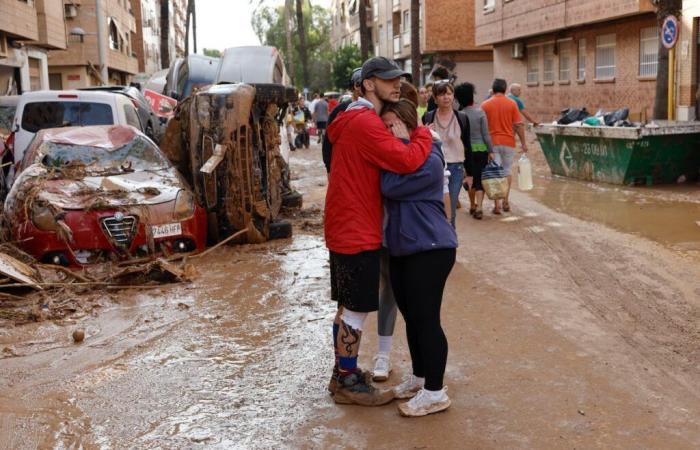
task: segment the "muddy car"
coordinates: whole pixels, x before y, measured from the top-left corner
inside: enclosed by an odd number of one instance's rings
[[[246,48],[245,54],[248,62],[255,61],[255,72],[248,76],[255,81],[242,83],[238,77],[248,77],[241,67],[248,67],[242,62],[229,64],[230,59],[238,54],[230,49],[226,49],[216,84],[196,91],[179,104],[174,118],[170,123],[161,146],[164,152],[192,184],[197,199],[207,211],[210,242],[215,242],[245,228],[246,242],[261,242],[278,237],[288,237],[291,233],[291,224],[277,219],[282,206],[301,206],[301,195],[290,189],[288,167],[280,151],[280,123],[289,102],[296,99],[298,92],[287,84],[287,76],[274,76],[285,71],[278,53],[271,54],[269,47],[258,47],[264,58],[255,59],[250,56],[251,48]]]
[[[29,147],[20,166],[20,173],[5,202],[4,211],[11,226],[13,237],[21,248],[41,262],[74,266],[180,252],[202,251],[206,243],[206,216],[204,210],[197,205],[191,190],[156,145],[142,133],[130,126],[89,126],[40,130]]]

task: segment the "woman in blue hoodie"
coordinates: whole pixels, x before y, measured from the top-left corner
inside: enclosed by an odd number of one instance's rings
[[[405,381],[395,388],[396,398],[412,398],[407,402],[399,405],[400,414],[407,416],[422,416],[447,409],[451,405],[443,381],[448,351],[447,340],[440,324],[440,312],[444,287],[448,276],[455,262],[457,242],[456,233],[446,217],[443,199],[444,171],[445,164],[439,140],[434,140],[431,154],[423,165],[414,173],[403,175],[387,172],[382,173],[381,186],[387,217],[385,221],[385,242],[391,256],[390,275],[396,301],[406,323],[407,339],[411,356],[413,372]],[[418,126],[416,107],[410,101],[403,99],[397,103],[385,105],[381,118],[389,128],[398,130],[405,129],[399,122],[411,131]],[[397,130],[396,137],[404,137]]]

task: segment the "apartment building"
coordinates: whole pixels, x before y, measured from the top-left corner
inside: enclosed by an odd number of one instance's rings
[[[517,82],[523,85],[522,97],[527,107],[541,121],[552,121],[564,107],[584,107],[593,112],[601,108],[607,110],[628,107],[632,113],[651,117],[655,95],[659,33],[654,8],[649,0],[476,0],[476,45],[493,45],[495,76],[505,78],[509,83]]]
[[[134,40],[134,47],[138,61],[138,69],[140,73],[150,75],[163,69],[167,69],[174,60],[185,56],[186,17],[187,11],[187,0],[131,0],[132,9],[137,25]]]
[[[492,77],[492,55],[490,47],[477,47],[475,41],[474,0],[421,0],[419,21],[422,62],[422,76],[421,83],[425,82],[434,65],[440,62],[448,65],[457,76],[459,81],[473,81],[477,86],[477,90],[486,92]],[[366,0],[368,23],[374,54],[394,59],[407,71],[411,71],[411,19],[410,14],[411,0]],[[331,5],[332,21],[332,47],[337,48],[350,44],[359,45],[359,28],[358,7],[360,0],[334,0]]]
[[[49,89],[48,49],[66,49],[66,37],[64,27],[64,11],[62,3],[54,0],[0,0],[0,95],[13,94],[34,90]]]
[[[99,85],[103,83],[119,85],[128,84],[132,76],[138,72],[138,63],[134,40],[137,25],[129,0],[102,0],[102,17],[97,17],[95,0],[62,0],[66,12],[65,33],[69,39],[66,50],[49,51],[49,79],[51,89],[71,89]],[[101,80],[98,52],[97,20],[102,21],[107,40],[105,60],[108,72],[108,80]]]

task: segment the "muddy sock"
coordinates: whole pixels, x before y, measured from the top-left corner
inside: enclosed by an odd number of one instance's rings
[[[340,356],[339,359],[339,371],[341,376],[345,376],[354,373],[358,371],[357,364],[357,356],[351,357],[344,357]]]
[[[339,357],[337,344],[337,340],[339,329],[339,324],[335,323],[333,323],[333,327],[332,331],[333,337],[333,344],[335,360],[335,368],[338,368],[339,364]]]

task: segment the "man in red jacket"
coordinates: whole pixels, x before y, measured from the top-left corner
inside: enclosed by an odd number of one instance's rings
[[[335,119],[328,129],[328,137],[333,146],[333,155],[325,208],[325,237],[330,256],[332,297],[339,305],[333,329],[334,341],[337,358],[329,388],[337,403],[373,406],[387,403],[394,398],[393,391],[381,391],[372,386],[367,375],[356,366],[363,324],[368,313],[377,310],[380,273],[380,255],[382,240],[382,199],[380,189],[380,172],[384,170],[399,173],[412,173],[426,161],[431,149],[432,138],[428,128],[419,127],[411,135],[409,144],[402,143],[396,136],[409,138],[405,124],[398,122],[392,125],[392,132],[386,128],[379,116],[385,102],[398,102],[400,95],[400,77],[408,75],[387,58],[377,57],[367,60],[362,67],[362,96]]]

